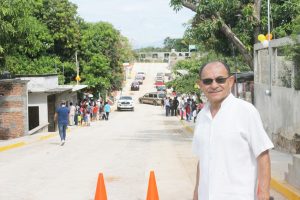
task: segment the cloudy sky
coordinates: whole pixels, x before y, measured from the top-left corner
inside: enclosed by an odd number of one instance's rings
[[[161,46],[163,41],[166,37],[177,38],[182,37],[185,29],[184,24],[188,22],[193,17],[194,13],[187,9],[183,9],[176,13],[169,5],[169,0],[69,0],[78,6],[78,14],[86,21],[91,22],[104,21],[109,22],[114,25],[115,28],[121,31],[122,35],[126,36],[134,46],[134,48],[138,48],[148,46]]]

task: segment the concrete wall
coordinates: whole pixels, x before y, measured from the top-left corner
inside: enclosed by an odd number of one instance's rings
[[[28,98],[28,107],[33,106],[38,106],[39,108],[39,119],[40,125],[44,125],[48,123],[48,109],[47,98],[48,94],[44,93],[29,93]]]
[[[288,164],[288,172],[285,173],[285,180],[292,185],[298,189],[300,189],[300,155],[293,155],[293,164]]]
[[[266,95],[265,92],[268,88],[268,85],[260,84],[254,84],[255,90],[255,100],[254,102],[256,107],[259,111],[265,126],[266,131],[272,136],[272,134],[280,134],[288,139],[293,139],[295,133],[300,133],[300,111],[299,107],[300,99],[300,91],[297,91],[291,88],[278,87],[274,86],[272,88],[272,95],[270,96]]]
[[[56,95],[56,107],[58,107],[60,105],[61,101],[61,100],[65,100],[68,104],[68,107],[70,102],[72,102],[74,106],[75,104],[76,106],[77,100],[78,102],[77,96],[77,92],[72,92],[66,91],[68,92],[64,92]]]
[[[138,60],[140,61],[157,62],[168,62],[171,56],[175,57],[180,60],[188,58],[192,55],[191,54],[190,52],[179,52],[174,51],[170,52],[142,52],[138,53]]]
[[[282,51],[284,45],[291,44],[293,41],[288,38],[284,38],[271,41],[270,45],[271,53],[269,58],[268,49],[263,47],[261,44],[256,44],[254,48],[254,104],[259,111],[266,130],[269,135],[272,139],[276,148],[293,153],[300,153],[299,143],[296,138],[297,134],[300,134],[300,108],[299,104],[300,100],[300,91],[293,88],[294,66],[292,62],[284,58]],[[271,96],[266,94],[267,90],[271,92]],[[270,68],[269,59],[271,62],[271,71]]]
[[[25,77],[21,77],[22,80],[29,80],[28,87],[31,91],[49,90],[48,89],[56,88],[58,85],[58,80],[57,75],[50,75],[46,76],[39,76]]]

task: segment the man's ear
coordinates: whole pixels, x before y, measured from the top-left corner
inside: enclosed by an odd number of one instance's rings
[[[235,77],[233,75],[228,78],[228,80],[231,88],[234,84],[235,82]]]
[[[202,90],[202,81],[199,79],[197,79],[196,84],[200,87],[198,88]]]

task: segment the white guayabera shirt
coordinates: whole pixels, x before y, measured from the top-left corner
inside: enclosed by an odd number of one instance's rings
[[[199,196],[199,200],[256,200],[257,174],[257,162],[256,158],[264,151],[274,147],[263,127],[259,113],[253,105],[245,101],[235,98],[231,93],[223,102],[217,114],[212,119],[209,102],[200,112],[197,117],[197,122],[195,128],[193,142],[193,151],[199,159],[199,164],[200,176],[198,192]]]

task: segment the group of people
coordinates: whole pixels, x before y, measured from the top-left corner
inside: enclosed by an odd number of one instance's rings
[[[108,120],[110,111],[111,110],[110,105],[108,102],[103,102],[99,100],[95,101],[90,101],[86,99],[85,99],[75,106],[71,103],[70,104],[69,125],[75,125],[90,126],[90,122],[92,121],[103,120]]]
[[[189,121],[193,120],[195,123],[197,115],[204,105],[202,100],[195,95],[192,96],[192,98],[189,94],[188,96],[181,96],[178,101],[178,97],[176,96],[172,98],[173,97],[167,97],[163,100],[162,104],[164,107],[166,116],[175,116],[180,115],[181,120],[184,120]]]
[[[109,119],[109,115],[111,111],[111,107],[109,103],[107,102],[102,102],[101,100],[93,101],[86,99],[82,100],[82,101],[75,105],[71,102],[68,106],[65,100],[62,100],[60,105],[56,110],[54,117],[54,120],[57,121],[58,125],[59,134],[61,139],[61,145],[64,145],[65,143],[66,134],[67,126],[79,125],[80,126],[90,126],[91,122],[91,121],[102,120],[107,120]]]

